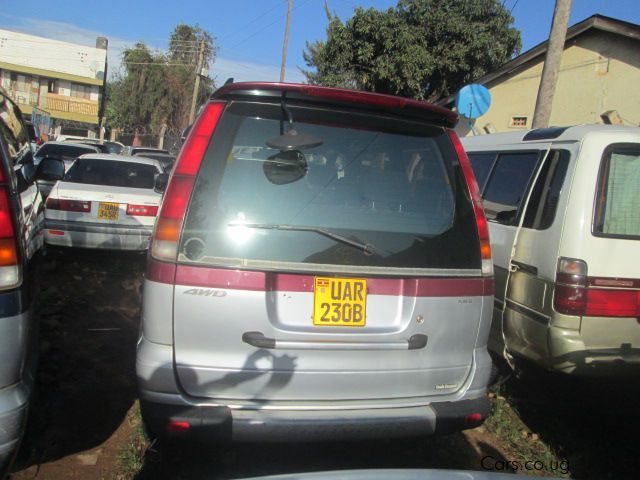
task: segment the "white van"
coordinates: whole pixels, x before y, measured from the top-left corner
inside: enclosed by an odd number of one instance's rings
[[[495,270],[496,294],[489,348],[510,360],[524,358],[552,370],[577,374],[621,374],[640,370],[640,128],[599,125],[563,127],[464,138],[462,142],[469,156],[480,188],[489,225]]]

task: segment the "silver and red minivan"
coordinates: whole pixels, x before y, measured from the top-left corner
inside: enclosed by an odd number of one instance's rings
[[[147,427],[158,436],[198,434],[229,440],[317,440],[404,436],[449,432],[479,425],[488,413],[487,386],[492,366],[486,348],[493,302],[493,271],[487,226],[471,167],[453,128],[457,120],[455,113],[426,103],[392,96],[307,85],[266,83],[228,84],[216,91],[192,127],[171,174],[152,237],[143,294],[143,317],[137,352],[137,373],[143,418]]]

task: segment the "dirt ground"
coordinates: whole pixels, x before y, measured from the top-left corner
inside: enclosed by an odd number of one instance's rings
[[[134,367],[140,308],[139,290],[144,270],[145,256],[138,254],[85,251],[67,251],[57,255],[57,268],[46,268],[41,304],[41,355],[37,386],[26,435],[11,479],[122,479],[128,477],[119,460],[122,451],[134,436],[138,425]],[[518,456],[513,446],[481,427],[473,430],[444,437],[346,443],[310,444],[198,445],[145,455],[136,477],[140,479],[165,478],[233,478],[282,473],[353,468],[440,468],[480,470],[490,464],[495,471],[505,471],[501,464]],[[502,387],[528,428],[568,460],[573,478],[596,479],[635,478],[640,466],[639,443],[635,440],[638,424],[637,405],[638,381],[618,382],[617,391],[608,391],[598,382],[567,382],[565,378],[542,376],[529,378],[526,382],[510,379]],[[530,474],[552,474],[548,468]]]

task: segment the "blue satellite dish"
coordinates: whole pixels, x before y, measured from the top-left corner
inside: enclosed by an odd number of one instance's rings
[[[485,114],[489,109],[491,102],[491,94],[487,88],[479,84],[469,84],[464,87],[458,92],[456,102],[456,108],[459,113],[465,117],[471,119],[477,118]]]

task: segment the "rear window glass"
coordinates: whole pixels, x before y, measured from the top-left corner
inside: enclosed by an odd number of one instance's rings
[[[155,167],[151,165],[109,160],[89,159],[78,159],[70,168],[65,176],[64,181],[68,182],[119,187],[137,188],[150,189],[154,187],[154,175],[158,173]]]
[[[188,211],[180,251],[180,260],[220,264],[282,268],[284,263],[295,269],[304,264],[410,268],[479,268],[479,261],[475,221],[452,146],[444,130],[426,125],[357,114],[291,106],[295,131],[322,139],[322,145],[303,149],[307,171],[299,180],[281,184],[268,180],[268,167],[277,150],[267,146],[267,141],[276,137],[287,127],[279,105],[233,103],[225,113],[203,162]],[[373,253],[353,244],[371,245]]]
[[[488,176],[491,171],[496,155],[495,153],[469,153],[468,156],[477,181],[479,187],[482,193]]]
[[[524,152],[522,153],[507,153],[499,155],[483,194],[485,211],[488,219],[505,224],[512,224],[516,221],[518,210],[525,194],[526,189],[538,160],[539,152]]]
[[[39,157],[43,157],[48,156],[58,158],[64,160],[72,160],[84,154],[97,153],[97,148],[86,148],[72,145],[52,144],[45,144],[38,150],[37,155]]]
[[[614,237],[640,238],[640,144],[624,145],[614,145],[605,152],[601,167],[594,223],[594,233]]]

